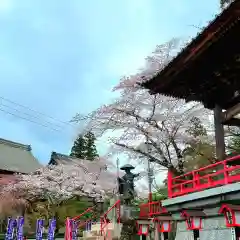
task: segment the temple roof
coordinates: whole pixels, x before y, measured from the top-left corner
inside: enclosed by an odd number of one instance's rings
[[[0,170],[2,170],[12,172],[25,173],[29,173],[34,171],[42,167],[40,163],[38,161],[33,155],[31,151],[31,147],[30,145],[26,145],[19,143],[0,138]]]
[[[102,173],[101,175],[106,179],[110,179],[108,180],[113,181],[113,178],[116,178],[116,173],[109,170],[110,163],[109,163],[104,159],[102,159],[100,158],[93,161],[92,161],[85,159],[81,159],[69,156],[70,155],[67,155],[55,152],[52,152],[50,160],[48,164],[51,165],[56,165],[61,164],[65,165],[70,164],[79,164],[83,166],[83,173],[89,172],[99,174],[100,172]]]
[[[225,109],[229,108],[240,101],[240,83],[239,79],[240,75],[239,67],[240,59],[240,1],[236,0],[219,15],[185,48],[160,72],[151,79],[142,85],[154,94],[159,93],[169,96],[184,99],[188,101],[197,101],[201,102],[208,108],[213,108],[216,104]]]

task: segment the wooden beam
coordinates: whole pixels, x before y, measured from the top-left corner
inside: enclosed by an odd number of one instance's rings
[[[218,160],[223,160],[225,157],[225,147],[224,134],[224,130],[222,122],[222,109],[218,106],[216,105],[214,109],[214,118],[215,132],[216,150],[216,155]]]
[[[234,117],[236,115],[240,113],[240,103],[237,104],[232,107],[228,109],[224,112],[223,111],[223,115],[222,122],[224,123],[228,121]]]
[[[233,118],[225,122],[223,122],[224,125],[231,126],[235,126],[240,127],[240,119],[236,118]]]

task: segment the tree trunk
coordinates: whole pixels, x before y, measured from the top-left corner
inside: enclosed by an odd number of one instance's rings
[[[132,240],[134,239],[136,234],[137,234],[136,221],[134,220],[127,220],[129,221],[124,221],[122,226],[120,240]]]

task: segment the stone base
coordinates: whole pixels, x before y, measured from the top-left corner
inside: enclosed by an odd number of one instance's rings
[[[125,221],[134,219],[138,217],[138,212],[135,207],[126,205],[121,205],[120,209],[121,221]]]

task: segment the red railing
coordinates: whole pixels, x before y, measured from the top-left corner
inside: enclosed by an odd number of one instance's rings
[[[94,208],[95,207],[91,207],[91,208],[86,209],[84,212],[79,215],[74,217],[75,218],[69,218],[69,216],[66,220],[65,233],[65,240],[71,240],[72,238],[72,233],[71,233],[72,231],[71,220],[76,221],[78,220],[87,213],[92,212],[93,212]],[[78,227],[81,227],[85,225],[90,221],[93,219],[86,219],[88,220],[84,220],[84,222],[79,222]]]
[[[74,220],[74,221],[79,219],[87,213],[92,212],[93,212],[94,208],[95,207],[91,207],[87,209],[85,211],[79,215],[74,217],[74,218],[71,219]]]
[[[140,218],[145,218],[152,217],[156,215],[159,215],[163,213],[166,213],[166,209],[162,207],[162,205],[160,201],[154,201],[156,202],[151,202],[145,203],[140,205]]]
[[[93,220],[94,219],[90,218],[88,219],[87,219],[82,222],[79,221],[78,225],[78,229],[79,228],[87,227],[85,226]]]
[[[179,176],[173,178],[170,170],[168,173],[168,197],[171,198],[184,195],[190,193],[200,191],[206,189],[215,187],[220,185],[224,185],[240,181],[240,155],[239,155],[224,160],[190,172],[183,175]]]
[[[104,233],[104,230],[110,222],[110,221],[107,216],[108,216],[108,214],[112,211],[116,211],[117,223],[120,223],[120,200],[118,200],[113,206],[108,209],[108,210],[101,218],[100,225],[101,223],[100,231],[101,229],[101,235],[105,234]]]

